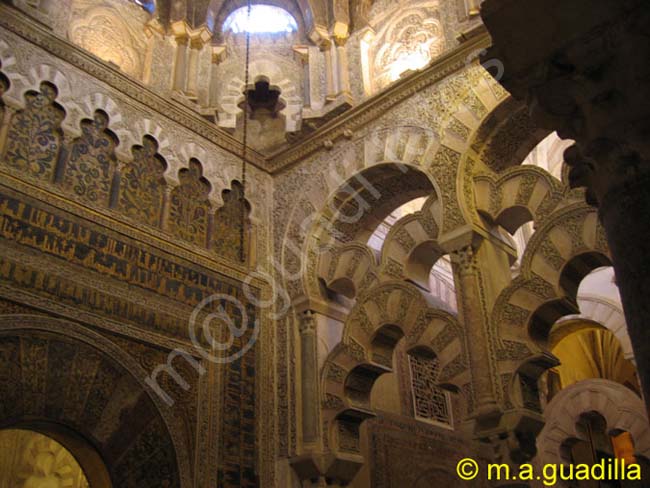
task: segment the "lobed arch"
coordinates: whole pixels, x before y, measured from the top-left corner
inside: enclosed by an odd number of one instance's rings
[[[319,245],[329,249],[317,257],[316,279],[323,280],[326,285],[330,285],[336,281],[344,278],[353,286],[354,294],[347,293],[349,298],[354,298],[362,289],[367,289],[373,279],[385,273],[387,267],[366,243],[368,239],[375,229],[394,209],[415,198],[431,195],[435,188],[429,178],[422,172],[416,169],[389,163],[375,165],[361,172],[344,184],[338,187],[329,197],[325,209],[320,212],[319,219],[312,227],[312,235],[319,239]],[[392,275],[401,278],[400,274],[393,271]]]
[[[8,88],[4,93],[2,97],[4,103],[15,110],[25,109],[25,95],[29,92],[40,92],[41,88],[44,83],[51,85],[56,89],[56,103],[63,108],[65,115],[61,123],[61,128],[66,132],[76,136],[81,134],[79,123],[85,114],[73,97],[69,80],[65,74],[53,66],[46,64],[31,66],[26,75],[19,73],[16,69],[17,65],[15,57],[10,54],[11,50],[7,42],[1,41],[0,48],[0,64],[2,71],[7,77],[10,83]]]
[[[174,451],[174,460],[179,477],[177,483],[172,485],[184,488],[191,486],[191,463],[186,447],[190,440],[185,429],[173,412],[148,386],[144,380],[148,374],[133,358],[109,339],[87,328],[66,320],[51,318],[40,315],[13,314],[0,316],[0,339],[11,341],[21,337],[43,336],[44,340],[52,340],[68,342],[74,345],[75,354],[95,355],[105,361],[108,368],[123,372],[129,383],[137,385],[139,390],[150,404],[154,410],[147,413],[149,415],[159,415],[162,420],[165,431],[163,437],[168,436]],[[8,423],[5,418],[2,427],[21,426],[29,426],[48,435],[53,424],[67,426],[65,432],[75,432],[93,445],[104,459],[110,458],[105,451],[110,439],[89,437],[87,432],[79,432],[85,425],[70,425],[61,418],[48,418],[56,412],[62,412],[62,406],[57,403],[61,400],[60,396],[55,395],[44,400],[51,403],[46,417],[13,417]],[[116,406],[124,409],[133,408],[142,404],[133,402],[128,389],[124,393],[124,398],[118,398],[121,404]],[[116,426],[109,426],[111,415],[106,415],[100,419],[105,430]],[[115,466],[106,466],[113,480],[119,477]],[[10,347],[3,352],[10,355]],[[126,419],[118,417],[121,423]],[[127,458],[133,453],[125,453]]]
[[[362,421],[374,415],[370,403],[370,393],[373,385],[379,376],[393,370],[392,354],[397,342],[404,339],[408,351],[426,351],[440,360],[439,385],[459,392],[470,380],[463,331],[454,315],[440,308],[437,303],[412,284],[401,282],[389,282],[377,286],[359,298],[345,322],[342,341],[329,353],[323,368],[321,382],[323,418],[327,429],[324,433],[331,450],[338,452],[351,450],[351,445],[358,444],[359,427]],[[343,440],[339,435],[342,429],[348,437]]]
[[[422,210],[404,217],[396,222],[388,233],[383,246],[379,254],[367,245],[354,241],[338,245],[321,256],[319,261],[318,276],[328,289],[352,299],[361,294],[379,282],[401,279],[409,280],[424,289],[428,289],[428,276],[436,260],[445,253],[437,243],[439,207],[436,195],[432,195],[424,204]]]
[[[472,130],[464,156],[464,162],[474,168],[464,180],[467,209],[477,225],[484,226],[486,218],[489,224],[498,224],[512,234],[524,223],[531,221],[538,225],[551,213],[570,202],[579,200],[579,195],[540,167],[522,164],[533,150],[550,135],[550,131],[539,127],[529,117],[526,106],[504,92],[497,102]]]
[[[579,283],[593,269],[609,263],[610,258],[603,230],[598,221],[596,210],[584,203],[574,203],[558,210],[536,231],[527,247],[522,260],[521,273],[499,295],[492,310],[491,319],[497,328],[499,340],[497,357],[504,372],[516,373],[536,381],[537,377],[544,371],[555,364],[555,359],[548,353],[547,344],[549,331],[560,317],[577,313],[578,309],[576,296]]]
[[[608,433],[630,432],[635,444],[635,453],[650,459],[650,428],[642,400],[628,388],[616,382],[603,379],[590,379],[581,381],[560,391],[545,408],[546,424],[537,438],[538,460],[541,464],[559,464],[571,462],[563,448],[566,442],[572,439],[581,439],[582,435],[576,428],[581,417],[586,414],[597,413],[605,420]]]
[[[74,138],[81,136],[81,120],[92,119],[95,112],[100,109],[107,114],[109,121],[109,129],[117,135],[119,142],[115,149],[118,159],[127,163],[132,159],[131,148],[135,145],[140,145],[145,135],[151,136],[157,140],[160,154],[164,157],[167,163],[166,180],[170,185],[178,185],[177,173],[192,156],[205,162],[206,177],[210,180],[214,188],[211,194],[211,199],[216,206],[222,206],[221,190],[228,188],[230,181],[238,178],[239,172],[235,159],[217,160],[200,143],[192,142],[184,144],[181,148],[172,147],[169,128],[150,118],[142,118],[117,100],[106,94],[98,91],[91,92],[78,99],[74,99],[72,88],[76,82],[70,73],[64,73],[49,64],[42,64],[31,66],[20,66],[19,60],[15,56],[15,50],[9,41],[0,39],[0,71],[9,81],[7,89],[2,95],[3,103],[15,111],[26,108],[24,96],[28,91],[40,91],[41,83],[47,83],[54,86],[57,92],[56,101],[66,113],[60,126],[65,135]],[[253,205],[253,215],[255,219],[260,219],[258,205]]]
[[[170,163],[165,174],[167,180],[175,185],[179,184],[178,174],[181,169],[187,165],[188,161],[195,159],[201,162],[202,170],[202,176],[210,183],[210,190],[208,197],[211,203],[214,208],[219,208],[224,205],[223,192],[230,189],[232,181],[238,180],[241,176],[240,171],[233,162],[227,161],[217,160],[212,152],[207,149],[202,145],[192,142],[181,145],[176,151],[172,160],[174,164]],[[259,214],[259,209],[257,205],[252,205],[252,218],[257,221],[261,218]]]
[[[15,50],[4,40],[0,40],[0,59],[2,63],[2,70],[8,77],[11,82],[11,85],[4,95],[5,101],[19,108],[22,108],[23,96],[25,92],[30,90],[38,91],[39,87],[42,82],[48,82],[54,84],[57,88],[58,94],[58,98],[61,103],[72,101],[70,83],[67,76],[55,67],[47,64],[34,65],[30,66],[28,71],[24,74],[19,71],[17,59],[14,54]]]
[[[3,94],[3,100],[7,93],[11,91],[16,83],[20,84],[24,76],[17,71],[17,60],[9,46],[4,39],[0,39],[0,71],[6,78],[7,83],[6,90]],[[12,98],[16,98],[15,93]],[[23,103],[20,99],[18,102]],[[18,98],[20,98],[19,94]]]
[[[424,204],[421,210],[410,215],[405,216],[394,224],[387,235],[382,248],[380,265],[383,274],[389,277],[402,277],[425,289],[429,288],[428,280],[431,269],[437,260],[446,253],[439,245],[437,241],[441,224],[442,211],[437,195],[432,195]]]
[[[279,99],[285,106],[279,111],[279,115],[284,117],[286,132],[294,132],[300,130],[302,115],[302,98],[300,88],[284,74],[279,66],[268,59],[258,59],[252,61],[250,65],[250,80],[248,85],[237,75],[230,79],[221,94],[219,102],[221,109],[219,119],[219,126],[228,129],[235,129],[237,125],[237,120],[243,112],[239,105],[245,101],[245,90],[255,90],[255,83],[262,81],[274,82],[269,87],[280,92]]]
[[[70,123],[78,127],[78,132],[83,120],[92,120],[97,111],[102,111],[106,116],[108,120],[108,128],[114,133],[117,138],[117,142],[115,150],[117,156],[125,159],[129,158],[132,144],[128,143],[132,141],[132,129],[127,125],[120,108],[115,101],[108,96],[102,93],[94,93],[86,96],[80,100],[78,106],[79,110],[69,114]],[[122,144],[123,140],[127,144]]]
[[[323,282],[327,289],[351,299],[364,292],[376,278],[378,274],[377,257],[373,250],[366,245],[356,242],[349,242],[323,255],[319,262],[319,277]]]
[[[295,193],[295,199],[289,202],[291,209],[278,249],[283,249],[281,258],[286,291],[296,300],[318,298],[320,290],[316,271],[321,237],[311,232],[318,227],[313,223],[322,220],[321,212],[336,189],[365,170],[379,164],[394,164],[404,168],[412,168],[424,173],[431,182],[438,197],[441,216],[438,223],[440,239],[471,222],[479,222],[474,203],[473,177],[478,167],[470,146],[483,120],[509,96],[496,84],[487,71],[470,60],[466,69],[460,73],[454,83],[442,85],[431,101],[433,105],[446,106],[436,123],[427,127],[419,121],[408,125],[363,128],[358,136],[347,132],[342,139],[325,145],[330,151],[318,154],[319,169],[312,177],[309,186]]]
[[[409,172],[422,178],[428,193],[436,188],[429,177],[417,165],[388,161],[375,161],[371,163],[363,156],[366,146],[373,143],[365,139],[361,139],[338,153],[330,162],[329,168],[319,177],[314,179],[309,188],[302,192],[299,200],[292,208],[290,221],[285,232],[284,242],[291,241],[290,246],[284,246],[283,262],[296,286],[289,284],[287,288],[301,294],[306,293],[315,297],[320,294],[318,282],[319,270],[323,270],[322,265],[318,264],[321,260],[332,260],[330,256],[323,257],[322,248],[326,246],[333,248],[336,255],[338,246],[326,229],[332,229],[332,212],[325,213],[327,204],[332,201],[337,192],[341,192],[350,184],[356,185],[357,189],[373,184],[373,178],[367,178],[367,170],[381,172],[381,167],[390,167],[395,175]],[[305,245],[308,260],[314,264],[307,263],[307,268],[300,271]],[[374,219],[377,224],[395,208],[390,208],[380,220]],[[375,197],[370,193],[369,203],[376,203]],[[347,236],[342,242],[353,242],[352,236]],[[311,291],[301,289],[301,283],[307,285]],[[303,274],[308,269],[314,269],[313,273]],[[425,195],[420,188],[418,196]],[[393,201],[394,207],[400,206]],[[366,229],[368,236],[372,233]],[[406,201],[413,199],[407,196]]]
[[[153,120],[148,118],[138,119],[131,129],[129,136],[129,149],[136,145],[141,145],[145,137],[151,137],[157,142],[157,151],[165,160],[167,164],[167,168],[164,176],[169,184],[178,184],[177,175],[178,171],[183,165],[181,160],[173,148],[167,132],[158,123]]]
[[[534,166],[517,166],[507,169],[498,176],[483,174],[475,176],[475,187],[476,209],[479,214],[488,218],[490,222],[496,223],[512,234],[522,225],[529,221],[533,221],[537,227],[558,208],[566,204],[570,194],[570,190],[545,170]]]

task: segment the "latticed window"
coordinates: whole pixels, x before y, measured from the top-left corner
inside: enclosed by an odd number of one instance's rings
[[[436,385],[436,380],[439,370],[439,362],[437,358],[433,356],[429,357],[417,354],[409,354],[409,360],[413,398],[414,414],[417,419],[443,424],[448,426],[452,425],[452,419],[449,393]]]

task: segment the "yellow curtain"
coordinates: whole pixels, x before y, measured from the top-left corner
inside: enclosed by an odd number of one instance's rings
[[[552,352],[560,360],[561,365],[556,368],[562,388],[564,388],[581,380],[597,378],[606,379],[637,388],[636,371],[634,365],[624,357],[622,349],[617,338],[608,329],[590,328],[577,331],[562,339],[555,347]]]

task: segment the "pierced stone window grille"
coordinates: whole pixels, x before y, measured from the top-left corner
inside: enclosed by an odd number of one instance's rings
[[[439,360],[435,357],[426,357],[421,355],[409,354],[409,366],[411,377],[414,413],[415,418],[429,422],[443,425],[449,427],[453,425],[452,420],[452,412],[449,392],[437,386],[435,381],[439,372]]]

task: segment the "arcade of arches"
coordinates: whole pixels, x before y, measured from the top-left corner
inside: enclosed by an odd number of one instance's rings
[[[650,13],[642,0],[358,0],[254,0],[249,20],[242,0],[1,0],[0,13],[0,488],[97,488],[370,487],[492,486],[485,477],[461,483],[455,465],[462,458],[509,464],[588,463],[616,457],[640,465],[643,475],[650,457],[650,336],[645,320],[650,314],[648,160],[648,65]],[[501,481],[493,486],[543,486],[541,481]],[[247,35],[250,42],[250,79],[245,81]],[[593,487],[589,482],[558,482],[558,486]],[[242,165],[244,126],[250,142]],[[624,481],[606,486],[648,486]]]

